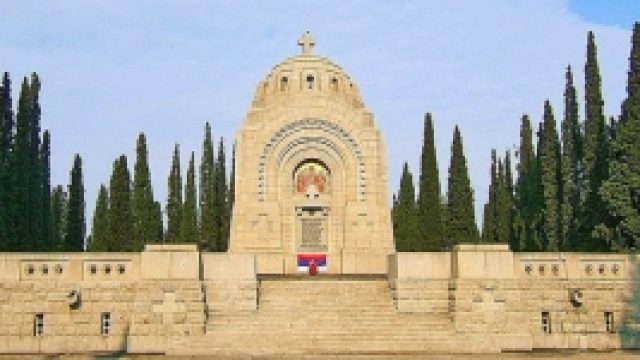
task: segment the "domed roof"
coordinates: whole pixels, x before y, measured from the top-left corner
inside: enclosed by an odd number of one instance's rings
[[[363,106],[358,87],[342,68],[326,58],[314,54],[315,41],[307,30],[296,43],[301,47],[301,54],[288,58],[276,65],[259,85],[254,98],[254,106],[267,106],[272,102],[280,99],[301,96],[307,97],[311,96],[326,97],[349,102],[352,106],[361,107]]]

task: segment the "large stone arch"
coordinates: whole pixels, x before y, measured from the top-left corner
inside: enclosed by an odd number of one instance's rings
[[[358,142],[348,131],[336,124],[326,120],[308,118],[291,122],[283,126],[275,132],[266,143],[262,149],[257,171],[258,186],[258,201],[264,201],[267,197],[268,182],[273,173],[269,171],[268,163],[274,160],[273,156],[275,149],[286,147],[285,151],[281,151],[275,159],[280,161],[287,151],[299,145],[304,146],[315,143],[320,143],[337,153],[343,158],[352,156],[356,160],[353,168],[357,170],[353,175],[356,185],[356,197],[358,201],[364,201],[366,185],[366,166],[363,153]]]

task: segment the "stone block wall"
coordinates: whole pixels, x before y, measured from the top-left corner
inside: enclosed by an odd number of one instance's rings
[[[544,253],[511,253],[505,245],[459,245],[450,253],[432,253],[396,254],[389,257],[389,281],[399,311],[416,312],[439,311],[445,298],[457,333],[466,334],[487,334],[504,350],[525,350],[538,348],[557,349],[578,348],[603,350],[623,347],[620,341],[620,332],[625,323],[632,328],[637,324],[629,324],[628,314],[633,310],[633,290],[636,283],[634,269],[639,260],[636,255],[614,254]]]

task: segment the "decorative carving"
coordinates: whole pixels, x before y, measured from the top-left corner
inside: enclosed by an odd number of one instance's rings
[[[258,169],[258,201],[264,201],[265,195],[266,184],[268,180],[266,175],[266,160],[276,146],[286,138],[294,135],[299,132],[311,130],[318,130],[332,135],[338,138],[345,146],[351,150],[356,158],[358,166],[356,173],[358,190],[357,197],[359,201],[364,201],[364,189],[366,188],[365,165],[363,156],[357,142],[346,130],[335,124],[326,120],[314,119],[303,119],[288,124],[277,130],[268,142],[264,146],[260,159]],[[321,137],[305,137],[303,138],[294,140],[287,146],[290,148],[298,144],[320,143],[330,147],[340,155],[339,147],[328,139]],[[285,150],[280,156],[281,157],[288,152]]]
[[[588,275],[592,275],[593,273],[593,266],[590,264],[586,264],[585,267],[585,273]]]

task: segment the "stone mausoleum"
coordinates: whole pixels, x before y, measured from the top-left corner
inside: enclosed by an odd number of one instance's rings
[[[142,253],[94,253],[0,254],[0,353],[159,353],[181,355],[277,356],[283,354],[311,354],[484,353],[541,349],[616,349],[631,345],[640,328],[629,314],[638,313],[637,255],[580,253],[512,253],[506,245],[458,245],[450,252],[420,253],[395,253],[390,218],[385,152],[381,135],[360,96],[357,85],[338,65],[313,53],[314,40],[306,32],[298,42],[303,52],[277,65],[259,84],[243,125],[236,135],[236,194],[228,253],[200,253],[195,245],[147,245]],[[318,265],[319,276],[307,276],[308,268]]]

